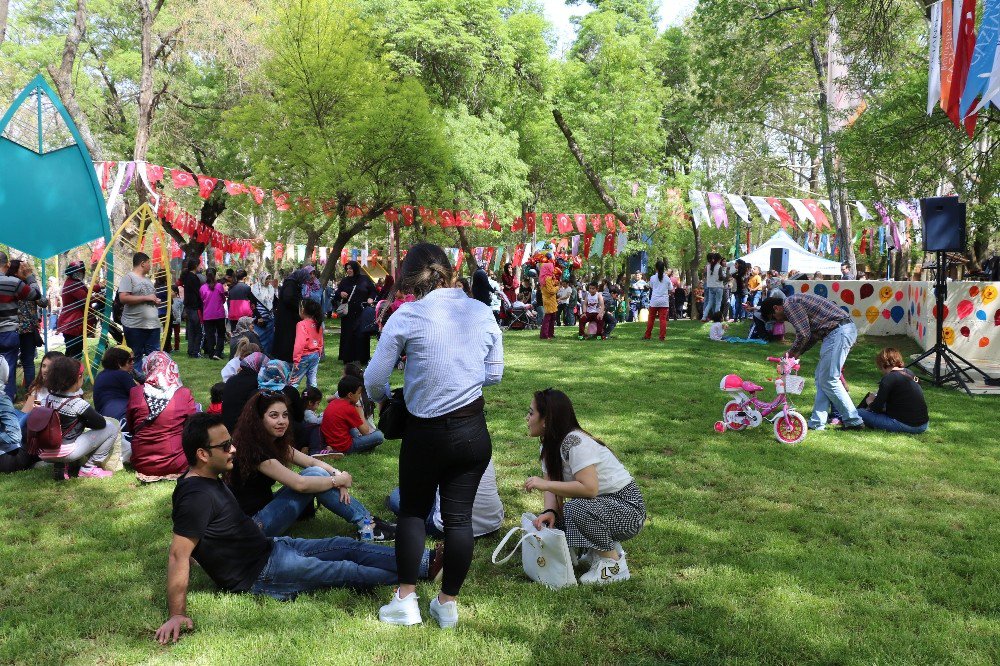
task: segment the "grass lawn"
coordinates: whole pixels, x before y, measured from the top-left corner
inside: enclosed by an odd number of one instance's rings
[[[538,472],[538,444],[525,435],[524,417],[532,391],[554,385],[569,392],[584,426],[606,441],[638,479],[651,516],[641,535],[626,544],[633,578],[614,586],[549,591],[523,578],[517,558],[500,569],[488,560],[500,536],[481,539],[461,599],[459,629],[441,632],[425,613],[433,586],[419,586],[425,625],[398,629],[378,623],[376,609],[390,597],[388,587],[370,594],[338,589],[306,595],[291,603],[217,592],[202,571],[194,570],[188,599],[195,630],[174,646],[159,647],[152,633],[166,619],[165,580],[172,484],[139,487],[132,474],[54,485],[41,470],[0,477],[0,663],[125,663],[286,664],[727,663],[994,663],[1000,654],[1000,441],[996,431],[1000,400],[925,388],[933,425],[925,436],[827,432],[811,433],[795,448],[778,445],[769,427],[721,435],[712,431],[726,398],[717,388],[721,376],[732,371],[761,383],[772,371],[764,357],[783,348],[708,342],[707,325],[671,322],[667,344],[641,341],[637,325],[620,325],[611,341],[577,341],[564,327],[550,343],[529,332],[507,333],[505,381],[486,390],[488,417],[508,526],[541,507],[541,496],[519,490],[524,478]],[[354,493],[378,514],[397,477],[398,442],[389,442],[374,452],[341,461],[356,479]],[[850,357],[846,372],[856,401],[878,382],[872,358],[884,343],[912,354],[916,346],[904,338],[862,338]],[[222,364],[180,355],[182,377],[204,403]],[[326,511],[294,528],[296,537],[351,533],[345,523]],[[818,349],[805,355],[806,392],[796,401],[808,415]],[[321,388],[328,393],[340,370],[331,358],[320,367]]]

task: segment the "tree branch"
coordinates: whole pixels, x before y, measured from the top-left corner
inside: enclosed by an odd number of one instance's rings
[[[567,124],[558,108],[553,108],[552,112],[556,123],[566,139],[570,150],[583,170],[599,197],[611,213],[623,224],[628,225],[630,218],[620,208],[616,200],[606,189],[597,174],[587,161],[575,139],[571,130]]]

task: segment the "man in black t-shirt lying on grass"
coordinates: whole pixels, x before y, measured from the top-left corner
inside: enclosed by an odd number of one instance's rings
[[[169,618],[154,634],[161,644],[177,640],[182,630],[193,628],[193,622],[186,614],[186,601],[191,559],[195,559],[218,587],[226,591],[267,595],[282,600],[292,599],[300,592],[329,587],[350,587],[363,588],[397,583],[395,550],[382,545],[362,543],[346,537],[324,539],[268,538],[245,512],[219,477],[231,468],[234,446],[220,415],[197,413],[189,418],[183,431],[182,444],[190,469],[178,481],[172,499],[173,536],[169,551],[167,582]],[[422,577],[434,578],[441,569],[443,550],[425,551],[421,566]]]

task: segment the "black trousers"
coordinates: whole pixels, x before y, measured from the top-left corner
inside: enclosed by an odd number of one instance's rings
[[[189,356],[198,356],[201,345],[203,334],[200,309],[185,307],[185,315],[187,320],[186,329],[187,347],[187,352]]]
[[[226,319],[218,319],[206,320],[203,322],[205,335],[204,344],[205,353],[209,356],[216,356],[220,357],[223,355],[226,339]]]
[[[471,519],[473,504],[481,478],[492,456],[492,446],[484,413],[463,418],[420,419],[410,416],[402,442],[399,462],[400,510],[396,535],[396,554],[399,583],[416,584],[426,536],[426,519],[432,508],[436,490],[440,489],[442,519],[444,524],[445,542],[442,593],[457,596],[470,568],[473,553],[474,539]]]
[[[80,360],[83,354],[84,337],[81,335],[77,336],[65,336],[65,354],[70,357]]]
[[[9,453],[4,454],[0,454],[0,473],[8,473],[20,471],[28,469],[40,460],[37,456],[29,455],[25,447],[20,447]]]

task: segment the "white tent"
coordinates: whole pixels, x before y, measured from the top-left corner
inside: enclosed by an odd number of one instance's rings
[[[804,273],[811,275],[819,271],[822,275],[839,276],[841,272],[839,263],[810,253],[798,244],[783,230],[779,230],[767,241],[754,250],[741,258],[752,266],[760,266],[763,271],[767,270],[770,264],[770,253],[773,248],[786,248],[789,252],[789,267],[792,271]]]

